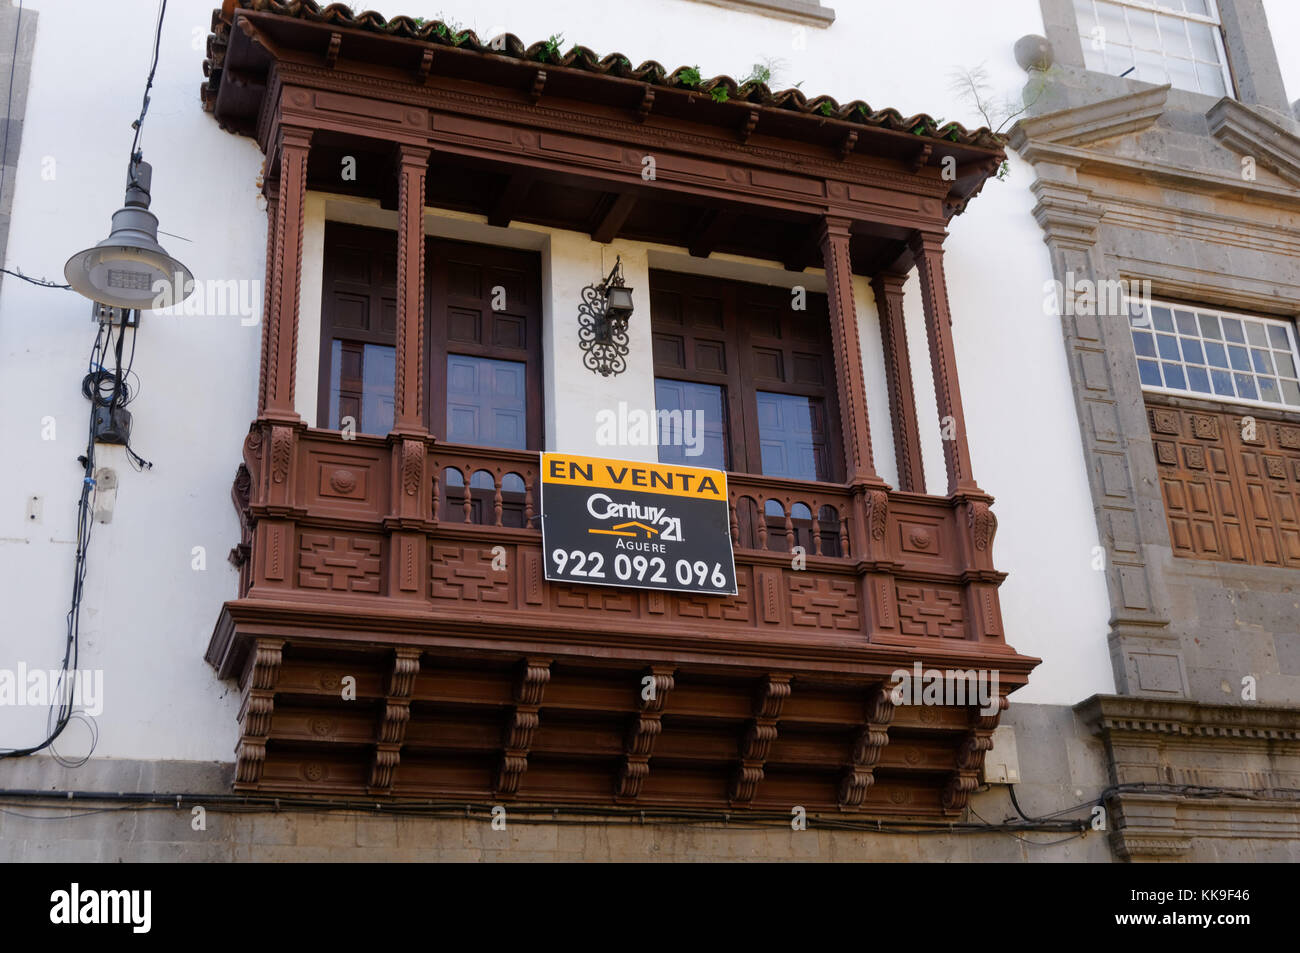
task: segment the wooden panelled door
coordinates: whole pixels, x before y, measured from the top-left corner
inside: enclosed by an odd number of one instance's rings
[[[427,425],[432,434],[445,442],[518,449],[542,449],[543,437],[542,321],[539,258],[531,252],[429,238],[426,247],[425,365]],[[323,281],[321,365],[319,425],[338,430],[344,418],[352,416],[357,432],[385,435],[391,428],[396,335],[396,237],[389,231],[332,223],[327,226]]]
[[[1279,420],[1257,412],[1199,409],[1162,403],[1148,395],[1147,409],[1174,555],[1191,558],[1295,568],[1300,568],[1300,421]]]
[[[676,447],[661,446],[659,459],[800,480],[842,481],[844,472],[826,296],[810,293],[796,297],[791,289],[654,271],[650,275],[656,393],[660,410],[703,411],[705,419],[704,455],[680,458]]]

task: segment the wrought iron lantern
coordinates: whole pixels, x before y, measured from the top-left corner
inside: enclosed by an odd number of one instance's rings
[[[601,283],[585,287],[582,293],[583,299],[579,306],[579,346],[584,353],[583,364],[594,372],[606,377],[622,373],[626,368],[626,358],[629,352],[628,322],[633,312],[632,290],[625,285],[620,256],[609,274]]]

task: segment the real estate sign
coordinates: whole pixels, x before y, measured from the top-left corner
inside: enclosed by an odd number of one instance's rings
[[[595,585],[618,586],[720,595],[737,593],[725,471],[552,453],[542,453],[541,509],[546,580]]]

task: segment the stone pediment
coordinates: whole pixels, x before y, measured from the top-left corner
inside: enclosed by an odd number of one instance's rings
[[[1139,133],[1152,126],[1164,111],[1170,88],[1167,84],[1122,96],[1023,120],[1016,126],[1011,139],[1012,146],[1018,150],[1025,141],[1033,140],[1067,146],[1085,146],[1102,140]]]
[[[1206,115],[1211,134],[1226,147],[1246,158],[1253,158],[1258,165],[1268,169],[1293,186],[1300,186],[1300,138],[1260,113],[1226,96],[1212,107]]]

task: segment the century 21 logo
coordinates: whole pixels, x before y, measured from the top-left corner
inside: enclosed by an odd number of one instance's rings
[[[620,521],[608,529],[588,529],[591,534],[653,539],[663,541],[684,542],[680,518],[669,516],[665,507],[645,506],[638,503],[615,504],[607,494],[597,493],[588,497],[587,510],[593,518],[603,521]]]

